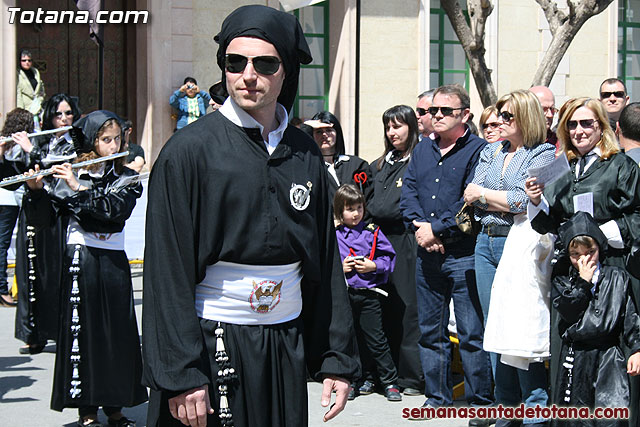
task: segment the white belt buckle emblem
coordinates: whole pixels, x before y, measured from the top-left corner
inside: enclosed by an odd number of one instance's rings
[[[290,191],[290,202],[293,208],[300,211],[305,210],[309,206],[312,184],[309,180],[307,183],[307,188],[300,184],[292,183]]]
[[[249,297],[249,301],[252,311],[259,313],[267,313],[273,310],[277,306],[281,299],[281,295],[280,291],[283,283],[283,281],[277,282],[270,280],[264,280],[258,283],[253,280],[253,290]]]

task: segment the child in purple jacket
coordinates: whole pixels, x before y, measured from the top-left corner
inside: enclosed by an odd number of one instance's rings
[[[353,184],[341,185],[334,196],[334,215],[339,224],[336,228],[337,240],[343,265],[359,348],[361,353],[367,350],[375,364],[375,375],[384,389],[385,397],[390,401],[402,401],[397,384],[398,375],[382,325],[382,314],[380,297],[388,294],[376,286],[386,284],[395,264],[395,253],[390,243],[377,226],[362,222],[364,214],[364,196]],[[370,394],[375,388],[375,384],[367,379],[359,389],[359,394]],[[353,384],[349,399],[355,398],[357,385]]]

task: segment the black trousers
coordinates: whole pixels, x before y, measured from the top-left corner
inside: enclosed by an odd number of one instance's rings
[[[354,319],[354,325],[360,351],[368,354],[375,365],[375,372],[374,376],[378,378],[380,383],[385,386],[397,383],[398,377],[397,371],[393,361],[387,339],[382,326],[382,311],[380,299],[380,294],[371,290],[359,290],[349,287],[349,297]],[[366,363],[363,363],[363,371],[366,372],[367,368]]]
[[[403,388],[412,388],[424,391],[424,376],[420,359],[418,343],[420,339],[420,330],[418,324],[418,317],[415,274],[417,246],[413,232],[406,232],[399,234],[389,233],[383,230],[396,252],[396,261],[395,268],[390,277],[389,285],[384,287],[389,293],[389,297],[382,300],[384,330],[387,336],[393,359],[398,371],[398,385]]]

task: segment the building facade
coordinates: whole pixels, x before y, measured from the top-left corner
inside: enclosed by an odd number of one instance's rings
[[[341,121],[348,151],[371,161],[383,152],[382,113],[391,106],[405,104],[414,107],[418,93],[442,84],[461,82],[472,94],[472,110],[478,118],[482,108],[461,47],[438,0],[419,0],[392,2],[385,0],[328,0],[291,11],[300,19],[314,58],[313,63],[302,68],[298,100],[291,115],[305,119],[322,109],[332,111]],[[137,140],[145,149],[148,159],[153,161],[175,127],[168,98],[187,76],[194,76],[205,90],[220,79],[221,74],[215,60],[217,46],[213,40],[225,16],[240,5],[259,3],[281,9],[278,0],[198,0],[136,1],[106,0],[106,9],[147,10],[151,19],[145,24],[115,26],[108,41],[114,44],[105,60],[110,71],[105,73],[105,107],[134,119]],[[597,97],[600,82],[609,77],[621,77],[627,83],[632,100],[640,100],[640,0],[614,0],[606,10],[586,23],[572,43],[551,84],[558,107],[568,98],[579,96]],[[76,46],[68,40],[79,37],[75,29],[59,32],[69,47],[65,61],[50,57],[54,47],[46,27],[9,23],[8,8],[16,6],[16,0],[3,0],[0,28],[4,61],[0,67],[0,112],[4,115],[15,106],[15,86],[18,51],[28,47],[47,69],[42,74],[49,96],[59,90],[83,98],[85,86],[95,84],[95,47],[91,41]],[[551,38],[545,17],[536,1],[493,0],[494,9],[487,22],[485,41],[487,61],[498,96],[516,89],[528,88]],[[72,8],[75,2],[64,0],[18,2],[23,9]],[[60,68],[63,63],[70,64],[68,73],[79,73],[80,78],[65,78]],[[95,103],[87,99],[84,103],[90,107]]]

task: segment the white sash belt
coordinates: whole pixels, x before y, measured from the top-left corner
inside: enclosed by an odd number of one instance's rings
[[[292,264],[271,266],[242,264],[220,261],[215,264],[208,266],[204,280],[195,287],[195,306],[198,316],[205,319],[243,325],[263,325],[284,323],[299,317],[302,307],[302,301],[300,284],[302,277],[300,261]]]
[[[124,231],[115,233],[97,233],[84,231],[80,225],[73,219],[71,219],[68,227],[67,242],[69,244],[78,244],[86,246],[110,250],[125,250],[125,235]]]

